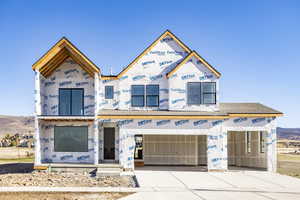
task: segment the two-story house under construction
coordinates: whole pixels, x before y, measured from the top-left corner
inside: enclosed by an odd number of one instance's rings
[[[270,171],[276,171],[276,120],[282,113],[259,103],[220,103],[219,98],[220,94],[219,85],[220,73],[196,52],[192,50],[174,35],[168,29],[116,76],[108,76],[102,75],[100,69],[68,40],[64,37],[59,41],[32,66],[35,73],[35,167],[49,166],[51,164],[76,164],[103,165],[107,163],[114,163],[127,170],[133,170],[135,165],[206,165],[209,171],[222,171],[227,170],[229,165],[236,166],[264,168]]]

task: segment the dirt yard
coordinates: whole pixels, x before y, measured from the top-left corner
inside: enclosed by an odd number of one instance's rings
[[[295,177],[300,178],[300,156],[299,154],[295,154],[289,153],[291,154],[278,154],[278,173]]]
[[[69,193],[55,192],[51,193],[43,192],[44,193],[36,192],[24,192],[12,193],[6,192],[4,193],[0,193],[0,199],[3,200],[29,200],[27,199],[34,200],[115,200],[128,195],[131,193]]]
[[[135,182],[131,176],[107,176],[99,177],[92,174],[80,172],[77,173],[73,172],[74,173],[53,172],[49,173],[45,171],[33,171],[33,163],[16,163],[14,164],[0,164],[0,186],[39,186],[62,187],[120,187],[135,187]]]
[[[12,159],[23,158],[33,157],[34,152],[33,148],[14,147],[13,147],[0,147],[0,159],[4,159],[4,160],[8,159]]]

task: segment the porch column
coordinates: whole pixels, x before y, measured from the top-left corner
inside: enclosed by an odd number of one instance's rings
[[[99,123],[97,119],[95,119],[94,122],[94,142],[93,140],[94,144],[94,163],[95,165],[99,164],[99,125],[98,125]]]
[[[95,101],[94,103],[95,107],[94,116],[95,114],[94,125],[94,159],[94,163],[95,165],[99,164],[99,123],[97,118],[99,111],[99,78],[99,74],[97,73],[95,73],[94,80],[94,91]]]
[[[40,132],[39,121],[37,117],[35,115],[35,135],[34,139],[35,143],[34,145],[35,149],[35,160],[34,165],[40,165],[41,163],[41,153],[40,136]]]
[[[40,83],[40,73],[37,69],[35,72],[35,88],[34,92],[35,98],[35,114],[34,112],[35,120],[35,136],[34,134],[35,142],[35,165],[40,165],[41,163],[41,153],[40,136],[40,132],[39,121],[37,116],[40,115],[41,115],[41,102]]]
[[[227,132],[222,132],[222,131],[219,133],[212,133],[208,135],[207,136],[207,163],[208,171],[224,171],[228,169],[227,158]]]
[[[266,140],[267,152],[267,170],[270,172],[276,172],[277,170],[277,141],[276,136],[277,138],[276,129],[277,128],[273,128],[268,131]]]
[[[119,161],[121,165],[124,169],[129,169],[134,170],[134,155],[135,143],[134,134],[130,133],[130,130],[128,130],[120,128],[119,133]]]

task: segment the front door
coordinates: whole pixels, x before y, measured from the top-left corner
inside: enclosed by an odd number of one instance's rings
[[[114,160],[115,158],[115,128],[104,128],[104,160]]]

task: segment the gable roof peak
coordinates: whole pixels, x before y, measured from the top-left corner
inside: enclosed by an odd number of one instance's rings
[[[212,66],[203,58],[194,50],[193,50],[179,63],[169,72],[166,75],[168,79],[172,74],[173,74],[182,66],[189,60],[193,57],[194,57],[198,60],[206,67],[218,78],[221,76],[221,73],[219,72]]]
[[[39,70],[42,75],[46,77],[50,75],[56,68],[60,66],[61,63],[69,57],[70,57],[76,62],[86,71],[92,76],[94,76],[94,73],[99,73],[100,69],[90,60],[73,44],[64,36],[54,45],[39,59],[32,65],[32,69],[35,70]]]
[[[167,35],[171,37],[178,43],[180,47],[186,51],[188,53],[192,52],[191,51],[191,49],[187,46],[178,38],[168,29],[164,32],[151,44],[139,55],[117,75],[117,78],[119,78],[123,76],[132,66],[136,63],[146,54],[162,39],[166,37]]]

